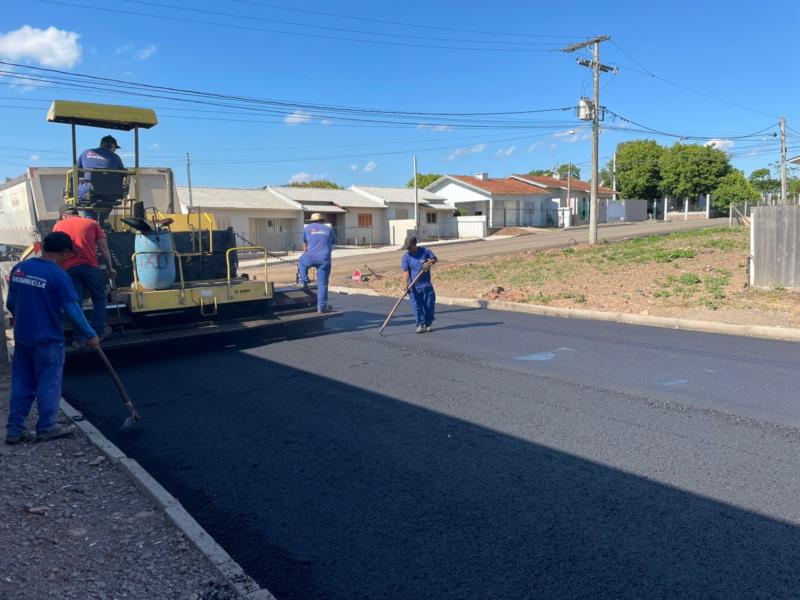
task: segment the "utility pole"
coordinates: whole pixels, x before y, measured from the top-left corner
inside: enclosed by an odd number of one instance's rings
[[[579,65],[593,69],[594,90],[592,112],[593,132],[592,155],[592,171],[590,207],[589,244],[597,244],[598,185],[599,181],[598,169],[599,151],[599,139],[600,103],[599,99],[600,85],[600,72],[617,72],[617,69],[600,63],[600,43],[610,40],[610,36],[602,35],[587,41],[570,45],[562,49],[563,52],[570,53],[592,45],[594,46],[594,56],[592,61],[580,58],[576,59]]]
[[[414,176],[413,174],[415,199],[414,206],[415,233],[418,233],[419,229],[419,212],[418,208],[419,200],[418,192],[417,175],[417,171],[416,154],[413,157],[413,166]]]
[[[187,163],[187,176],[188,182],[189,204],[189,212],[191,212],[193,205],[192,191],[191,174],[191,157],[190,153],[186,153]]]
[[[780,163],[781,177],[781,191],[780,200],[781,204],[787,204],[787,157],[786,134],[786,121],[785,117],[781,117],[780,120],[781,144],[781,159]]]
[[[616,163],[617,158],[616,151],[613,154],[613,163],[612,180],[613,198],[616,202],[617,198],[617,161]]]

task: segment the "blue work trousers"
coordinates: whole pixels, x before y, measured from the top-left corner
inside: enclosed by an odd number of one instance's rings
[[[421,287],[414,285],[409,292],[409,299],[416,321],[417,325],[431,326],[434,320],[435,314],[435,305],[436,297],[434,289],[432,285],[426,285]]]
[[[57,414],[60,405],[64,359],[64,342],[52,342],[31,346],[18,343],[15,345],[12,368],[10,407],[6,433],[10,436],[17,436],[23,431],[25,422],[30,412],[34,399],[37,403],[39,417],[36,427],[37,433],[44,433],[57,428]]]
[[[67,273],[70,277],[75,288],[81,305],[87,292],[91,298],[93,307],[90,324],[98,336],[102,335],[105,327],[107,298],[107,278],[104,271],[86,264],[82,264],[68,269]],[[76,340],[85,337],[76,332]]]
[[[318,310],[323,310],[327,307],[328,297],[328,285],[331,268],[331,261],[329,257],[325,259],[318,259],[310,258],[304,253],[299,259],[299,281],[304,284],[309,284],[308,270],[311,266],[316,268],[317,284],[317,302]]]

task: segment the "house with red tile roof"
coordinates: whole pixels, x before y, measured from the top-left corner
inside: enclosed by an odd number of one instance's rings
[[[558,197],[542,186],[512,178],[490,178],[487,173],[479,173],[473,176],[463,175],[445,175],[427,186],[426,190],[445,198],[447,203],[457,209],[463,216],[486,216],[489,229],[520,226],[540,226],[555,225],[557,221]]]
[[[559,199],[559,207],[564,208],[569,207],[572,215],[570,222],[574,225],[589,223],[589,211],[591,191],[591,183],[573,178],[566,178],[512,174],[509,178],[525,183],[537,186],[551,194],[552,197]],[[614,198],[614,193],[612,189],[601,186],[598,189],[598,222],[603,223],[607,221],[607,215],[608,201]]]

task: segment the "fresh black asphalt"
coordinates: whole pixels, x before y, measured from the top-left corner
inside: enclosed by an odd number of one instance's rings
[[[263,344],[256,336],[229,341],[227,347],[176,347],[112,357],[144,419],[135,432],[116,432],[125,414],[107,375],[99,370],[75,369],[66,376],[64,394],[127,453],[141,462],[256,579],[279,599],[493,598],[800,598],[800,434],[800,405],[797,401],[799,344],[442,306],[432,334],[416,335],[406,306],[381,338],[376,331],[391,305],[390,299],[334,296],[332,300],[347,316],[330,322],[324,333]]]

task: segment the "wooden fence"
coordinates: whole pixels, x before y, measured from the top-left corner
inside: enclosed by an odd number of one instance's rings
[[[755,287],[766,288],[781,287],[789,289],[800,288],[800,261],[797,256],[800,245],[800,206],[760,206],[751,211],[751,241],[750,284]]]

